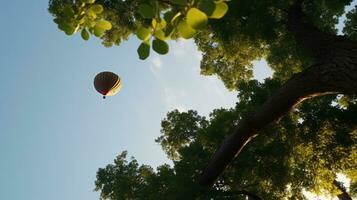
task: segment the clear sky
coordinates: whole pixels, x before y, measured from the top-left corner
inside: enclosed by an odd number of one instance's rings
[[[3,3],[0,15],[1,28],[0,35],[0,64],[1,68],[0,79],[0,192],[0,199],[13,200],[96,200],[100,194],[93,192],[96,170],[108,164],[123,150],[128,150],[130,156],[135,156],[140,163],[155,166],[168,162],[160,146],[153,141],[160,134],[160,123],[168,111],[176,108],[180,110],[195,109],[202,115],[206,115],[215,108],[223,107],[228,108],[234,106],[236,99],[236,93],[227,91],[217,77],[204,77],[199,74],[199,65],[200,55],[192,41],[172,42],[168,56],[159,56],[153,53],[147,61],[140,61],[137,57],[136,51],[139,41],[133,38],[119,47],[109,48],[102,47],[98,40],[93,38],[88,42],[84,42],[79,35],[70,38],[58,30],[47,10],[48,0],[11,0]],[[94,77],[99,71],[109,70],[119,74],[123,82],[122,91],[116,96],[103,100],[99,94],[95,92],[92,83]],[[255,74],[260,80],[272,73],[264,67],[264,62],[257,62]]]

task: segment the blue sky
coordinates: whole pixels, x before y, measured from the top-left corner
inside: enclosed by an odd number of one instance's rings
[[[224,107],[228,108],[234,106],[236,99],[236,93],[227,91],[217,77],[204,77],[199,75],[199,66],[200,54],[196,49],[192,41],[173,42],[170,46],[171,50],[167,56],[159,56],[153,53],[147,61],[141,61],[137,58],[136,49],[139,43],[134,37],[119,47],[109,48],[102,47],[98,40],[93,38],[88,42],[84,42],[79,36],[69,37],[58,30],[47,10],[48,0],[25,1],[21,0],[12,0],[2,4],[0,40],[1,91],[0,96],[0,199],[13,200],[63,200],[82,199],[91,200],[98,199],[99,193],[93,192],[96,170],[110,163],[122,150],[128,150],[130,155],[135,156],[140,163],[156,166],[168,161],[161,149],[153,140],[159,136],[161,122],[167,112],[176,108],[180,110],[195,109],[202,115],[206,115],[215,108]],[[103,100],[99,94],[95,92],[92,83],[94,76],[104,69],[118,73],[123,81],[122,91],[116,96]],[[270,74],[262,62],[257,62],[255,74],[260,79]]]

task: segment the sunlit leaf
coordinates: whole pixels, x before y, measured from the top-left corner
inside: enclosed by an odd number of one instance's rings
[[[84,17],[81,17],[78,21],[79,26],[80,25],[85,23],[86,21],[86,17],[82,16]]]
[[[187,17],[186,15],[187,20],[187,24],[193,28],[197,30],[206,28],[207,22],[208,24],[208,19],[207,15],[203,12],[196,8],[191,8],[187,13]]]
[[[159,21],[154,18],[153,20],[152,18],[152,26],[156,29],[163,29],[165,28],[167,24],[165,20],[164,19],[160,19]]]
[[[196,33],[196,31],[189,26],[186,22],[187,21],[182,21],[178,24],[177,29],[180,36],[186,39],[189,39],[193,37]]]
[[[94,5],[92,5],[90,9],[95,13],[98,14],[102,13],[103,11],[104,10],[102,5],[96,4]]]
[[[106,31],[98,28],[94,28],[93,33],[94,35],[98,37],[102,37],[104,34],[105,32]]]
[[[105,31],[109,30],[113,27],[112,26],[110,22],[105,20],[100,20],[102,21],[98,21],[95,25],[94,28],[94,32],[93,32],[95,36],[100,37],[104,35]]]
[[[151,29],[143,27],[144,26],[140,26],[137,30],[136,34],[137,36],[140,40],[144,40],[144,41],[148,39],[149,39],[149,38],[151,35]]]
[[[109,30],[112,28],[112,25],[109,21],[103,20],[99,21],[98,21],[95,26],[95,29],[100,29],[104,31]]]
[[[213,15],[208,16],[211,18],[218,19],[222,18],[227,12],[228,10],[228,5],[226,3],[222,2],[218,2],[214,3],[216,4],[215,8],[212,14]]]
[[[156,30],[154,34],[155,37],[161,40],[166,40],[167,39],[165,35],[165,32],[163,30],[159,29],[160,30]]]

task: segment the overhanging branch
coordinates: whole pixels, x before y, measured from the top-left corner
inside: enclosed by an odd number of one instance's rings
[[[304,100],[312,97],[335,93],[353,94],[357,94],[357,43],[339,36],[335,36],[322,32],[309,23],[304,22],[301,4],[303,1],[299,0],[291,9],[289,15],[289,28],[293,33],[301,45],[308,51],[315,53],[315,59],[320,62],[314,65],[300,73],[296,74],[279,89],[263,105],[260,109],[243,119],[236,128],[234,133],[226,138],[216,152],[201,176],[200,183],[206,186],[211,186],[235,156],[239,154],[247,143],[259,133],[263,128],[279,119],[283,116],[297,104]]]
[[[318,64],[296,75],[287,82],[270,97],[262,106],[259,110],[243,119],[238,125],[234,133],[224,140],[220,147],[216,152],[201,176],[200,183],[203,185],[209,186],[213,184],[217,178],[236,155],[238,155],[247,143],[253,138],[258,135],[259,132],[268,125],[278,120],[294,107],[297,104],[304,100],[312,97],[335,93],[339,92],[334,84],[325,83],[325,78],[321,74],[322,72],[331,70],[332,67],[326,64]]]

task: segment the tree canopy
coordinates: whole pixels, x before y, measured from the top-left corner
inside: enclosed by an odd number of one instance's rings
[[[98,170],[96,185],[96,190],[100,190],[102,199],[184,199],[245,199],[246,196],[270,200],[281,199],[304,199],[303,189],[332,196],[340,195],[344,192],[336,186],[336,175],[340,173],[345,174],[351,181],[349,197],[357,196],[357,178],[356,174],[357,162],[357,150],[355,144],[357,140],[357,118],[353,117],[357,111],[357,101],[347,105],[333,95],[305,102],[279,122],[265,130],[263,134],[251,143],[223,174],[212,188],[208,189],[198,186],[199,174],[224,137],[230,134],[236,123],[247,113],[259,106],[267,97],[270,91],[277,87],[280,83],[268,79],[264,85],[253,80],[244,86],[239,96],[239,101],[234,109],[215,109],[208,118],[201,116],[195,111],[180,112],[176,110],[169,112],[162,122],[161,136],[156,140],[167,154],[173,161],[174,166],[164,165],[160,166],[155,170],[147,165],[139,165],[135,159],[126,160],[127,151],[120,154],[112,164]]]
[[[353,0],[271,0],[267,1],[257,0],[140,0],[49,0],[49,11],[55,17],[54,21],[62,31],[69,35],[79,32],[84,40],[88,40],[91,34],[101,39],[104,46],[118,45],[132,34],[136,35],[142,41],[137,51],[140,59],[145,59],[150,56],[150,48],[161,55],[169,52],[168,40],[186,39],[193,38],[203,56],[201,63],[201,73],[205,75],[217,75],[224,83],[228,89],[240,91],[236,108],[231,110],[216,109],[207,120],[193,111],[183,113],[172,111],[162,123],[162,134],[157,140],[174,163],[173,167],[165,165],[154,170],[147,166],[139,166],[136,160],[126,161],[126,153],[121,154],[114,163],[98,171],[97,190],[101,190],[103,198],[119,199],[148,198],[148,191],[154,191],[167,199],[177,199],[183,194],[197,198],[230,198],[234,195],[244,194],[257,199],[257,194],[266,199],[279,199],[286,197],[293,199],[302,199],[301,193],[302,187],[316,192],[341,193],[340,198],[348,199],[346,191],[335,179],[337,173],[344,173],[352,180],[351,193],[356,194],[356,136],[357,52],[357,7],[347,13],[343,36],[337,35],[336,25],[345,8]],[[252,79],[252,62],[259,59],[265,59],[274,73],[272,79],[267,79],[263,85]],[[198,182],[205,186],[215,185],[211,188],[199,186]],[[250,140],[250,145],[243,149]],[[233,158],[239,154],[238,160]],[[336,98],[336,94],[342,94]],[[224,174],[219,176],[225,170]]]
[[[207,75],[218,75],[230,89],[237,89],[237,84],[252,78],[252,62],[259,59],[267,59],[269,66],[273,69],[275,78],[286,80],[296,73],[309,66],[310,62],[296,44],[293,38],[293,34],[288,30],[287,24],[288,10],[294,1],[277,0],[273,1],[247,0],[232,1],[198,0],[191,1],[183,0],[145,0],[141,1],[131,0],[50,0],[49,11],[55,16],[54,20],[62,31],[69,35],[80,32],[84,40],[88,40],[91,34],[102,39],[103,45],[108,47],[114,45],[118,45],[132,34],[136,35],[143,42],[138,48],[139,58],[146,59],[149,55],[151,46],[158,54],[167,54],[169,47],[166,40],[182,38],[187,39],[194,37],[196,43],[203,54],[203,58],[201,62],[201,73]],[[336,25],[340,16],[344,13],[344,8],[353,0],[315,0],[306,2],[305,10],[310,20],[318,27],[329,32],[336,33]],[[344,33],[351,38],[355,37],[356,9],[347,14],[347,19]]]

